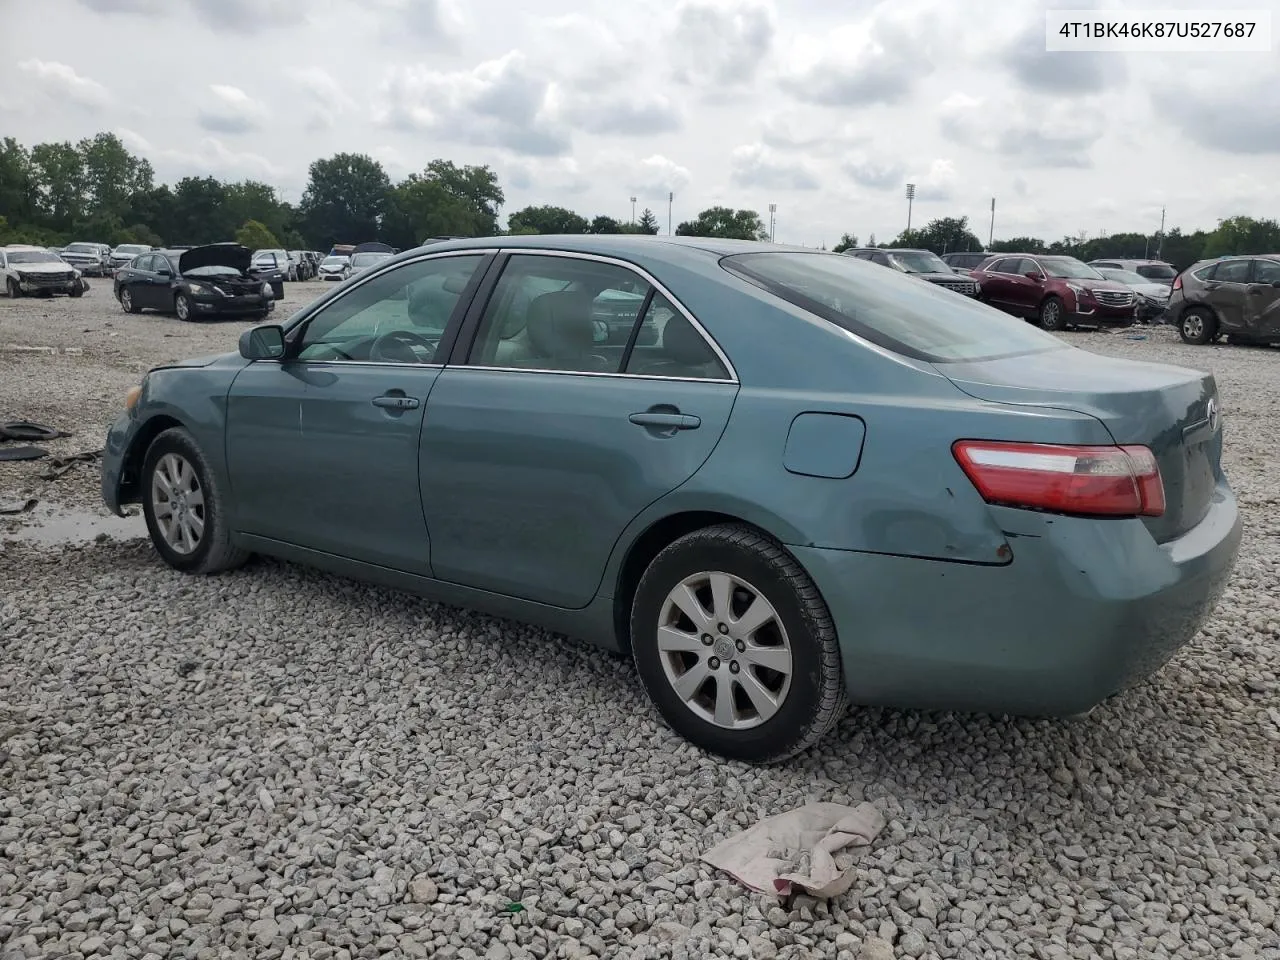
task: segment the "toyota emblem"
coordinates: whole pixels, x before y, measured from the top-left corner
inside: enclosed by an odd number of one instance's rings
[[[1220,422],[1218,406],[1216,399],[1212,398],[1208,401],[1206,410],[1209,427],[1212,432],[1217,432]]]

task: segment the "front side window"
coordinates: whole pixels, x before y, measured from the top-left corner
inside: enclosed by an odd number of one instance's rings
[[[1048,276],[1058,278],[1099,280],[1104,279],[1094,268],[1074,258],[1068,257],[1040,257],[1040,265]]]
[[[472,254],[428,259],[406,263],[369,280],[322,308],[305,326],[296,356],[301,360],[335,360],[385,363],[437,363],[436,349],[484,254]]]
[[[733,255],[721,260],[722,268],[784,300],[880,346],[906,356],[937,363],[970,361],[1066,348],[1059,339],[1017,319],[940,287],[891,271],[872,271],[843,256],[820,253],[770,252]]]

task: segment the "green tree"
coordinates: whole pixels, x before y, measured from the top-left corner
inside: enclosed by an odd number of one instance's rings
[[[473,236],[495,235],[498,231],[498,214],[505,201],[505,195],[494,172],[487,166],[457,166],[451,161],[436,159],[428,164],[423,178],[440,186],[450,196],[460,202],[472,212],[473,222],[469,229],[452,232]],[[443,232],[425,235],[442,235]]]
[[[84,207],[85,195],[83,159],[79,151],[69,142],[37,144],[31,151],[30,157],[33,180],[37,189],[37,207],[39,215],[45,219],[48,226],[64,230],[70,228],[74,219],[81,214]]]
[[[1245,216],[1234,216],[1220,221],[1216,229],[1208,235],[1204,248],[1204,257],[1211,258],[1227,255],[1256,254],[1280,250],[1280,223],[1272,219],[1256,219]]]
[[[904,231],[888,246],[899,248],[927,249],[939,254],[958,251],[981,251],[983,247],[981,241],[968,229],[968,217],[953,218],[949,216],[932,220],[922,228]]]
[[[179,181],[173,190],[173,214],[172,233],[166,236],[166,242],[195,245],[225,241],[234,234],[237,225],[230,218],[226,204],[227,190],[223,183],[212,177],[186,177]]]
[[[675,231],[676,235],[764,241],[768,239],[768,231],[757,212],[744,209],[735,211],[730,208],[722,206],[714,206],[700,212],[694,220],[680,223]]]
[[[875,248],[878,246],[875,234],[871,233],[868,239],[867,246],[870,248]]]
[[[374,240],[379,235],[379,228],[391,182],[380,162],[364,154],[341,153],[332,157],[314,161],[309,168],[309,180],[299,208],[304,233],[312,245],[319,249],[327,249],[335,243],[356,243]]]
[[[474,236],[494,235],[497,231],[496,214],[505,198],[494,173],[486,166],[458,166],[449,161],[433,160],[421,174],[412,174],[389,191],[380,234],[385,241],[400,248],[415,247],[428,237],[445,235]]]
[[[989,248],[989,252],[1036,253],[1044,253],[1047,249],[1046,244],[1039,238],[1022,236],[1008,239],[993,241]]]
[[[589,232],[590,224],[585,218],[565,208],[551,205],[527,207],[510,215],[507,228],[512,232],[529,228],[539,234],[584,234]]]
[[[837,244],[833,246],[832,251],[836,253],[842,253],[847,250],[857,248],[859,244],[857,236],[844,232]]]
[[[1205,259],[1205,252],[1208,236],[1205,231],[1199,230],[1184,235],[1181,230],[1175,227],[1169,230],[1162,239],[1158,237],[1153,247],[1152,257],[1158,252],[1159,256],[1180,270],[1185,269],[1201,259]]]
[[[5,137],[0,143],[0,209],[12,225],[30,222],[37,215],[37,187],[34,179],[29,151],[12,137]]]
[[[143,244],[157,247],[163,245],[163,238],[148,226],[144,224],[136,224],[124,229],[119,235],[118,243],[130,243]]]
[[[614,218],[604,215],[600,215],[593,218],[587,231],[593,234],[619,234],[624,232],[623,226]]]
[[[659,231],[659,226],[656,217],[651,209],[645,207],[637,223],[638,232],[651,235],[656,235]]]
[[[236,242],[251,250],[278,248],[279,244],[275,235],[261,222],[252,219],[244,222],[236,232],[235,237]]]
[[[99,133],[93,137],[81,140],[77,146],[82,162],[85,192],[83,213],[86,218],[101,217],[119,217],[124,213],[133,194],[152,189],[154,176],[150,161],[133,156],[114,133]]]

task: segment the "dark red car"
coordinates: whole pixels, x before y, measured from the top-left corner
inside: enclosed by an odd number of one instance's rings
[[[981,286],[980,299],[1007,312],[1037,321],[1045,330],[1060,330],[1073,326],[1128,326],[1134,322],[1138,305],[1134,292],[1123,284],[1108,280],[1093,268],[1073,257],[1050,255],[1001,253],[990,257],[970,273]]]

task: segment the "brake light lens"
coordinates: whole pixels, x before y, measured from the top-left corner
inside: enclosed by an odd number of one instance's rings
[[[1165,492],[1156,456],[1145,446],[1066,445],[964,440],[954,443],[953,452],[962,469],[987,503],[1077,516],[1158,517],[1165,512]]]
[[[1172,284],[1172,290],[1181,290],[1183,285],[1182,278],[1182,274],[1177,274]]]

